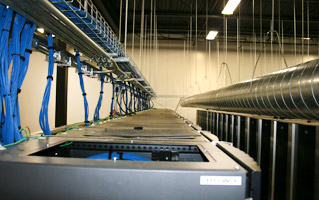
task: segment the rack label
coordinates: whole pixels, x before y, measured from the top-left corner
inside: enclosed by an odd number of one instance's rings
[[[238,185],[242,185],[242,177],[240,176],[200,176],[200,185],[234,185],[232,186]]]

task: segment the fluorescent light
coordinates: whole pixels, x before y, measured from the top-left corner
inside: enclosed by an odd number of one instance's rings
[[[42,28],[37,28],[37,31],[43,34],[44,33],[44,29]]]
[[[56,37],[53,33],[52,36],[54,39]]]
[[[214,40],[218,33],[218,31],[210,31],[206,37],[206,40]]]
[[[222,14],[227,15],[232,15],[234,11],[239,4],[241,0],[229,0],[224,9],[222,12]]]
[[[312,38],[306,37],[301,39],[305,40],[310,40]]]

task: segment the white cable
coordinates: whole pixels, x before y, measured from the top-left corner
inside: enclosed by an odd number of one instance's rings
[[[198,83],[198,80],[197,82],[198,76],[197,78],[198,74],[198,67],[197,63],[198,65],[197,61],[198,62],[197,58],[198,54],[197,56],[198,52],[198,43],[197,45],[198,40],[197,42],[198,36],[198,31],[197,33],[198,29],[198,1],[196,0],[196,6],[195,4],[196,10],[195,9],[196,15],[195,14],[196,19],[195,24],[196,29],[195,27],[196,30],[195,35],[196,33],[195,41],[196,55],[195,60],[196,58],[195,69],[196,67],[195,76],[195,83],[199,84]]]
[[[120,0],[120,11],[119,26],[119,42],[121,42],[121,32],[122,18],[122,0]]]
[[[238,73],[238,83],[240,80],[240,65],[239,50],[240,46],[239,45],[240,29],[240,24],[239,26],[240,21],[239,20],[241,19],[237,18],[237,57]]]
[[[307,58],[309,61],[310,47],[310,24],[309,19],[310,15],[309,14],[309,1],[307,1]]]
[[[296,28],[296,4],[295,0],[294,1],[294,50],[295,64],[297,64],[297,46],[296,42],[297,44]]]
[[[135,16],[136,4],[136,0],[134,0],[133,7],[133,22],[132,37],[132,56],[131,54],[133,61],[134,59],[134,55],[135,43],[134,45],[135,39],[134,37],[135,33]]]
[[[144,0],[142,0],[142,7],[141,22],[140,40],[140,47],[139,60],[140,64],[139,64],[141,72],[142,70],[142,64],[143,66],[142,58],[143,46],[144,30]]]
[[[301,37],[302,43],[302,64],[304,61],[304,0],[302,0],[302,39]]]
[[[127,42],[127,27],[128,13],[128,0],[126,0],[125,16],[125,28],[124,43],[124,54],[126,57]]]

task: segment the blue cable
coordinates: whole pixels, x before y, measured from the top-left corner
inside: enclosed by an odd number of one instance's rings
[[[3,144],[9,144],[14,142],[14,136],[13,117],[13,112],[12,103],[9,85],[8,70],[10,64],[9,57],[8,52],[9,54],[9,49],[8,45],[9,41],[9,33],[11,25],[13,15],[13,11],[10,9],[5,9],[2,16],[3,23],[2,21],[1,37],[0,44],[1,44],[0,55],[1,61],[0,59],[1,75],[0,82],[1,88],[1,99],[4,98],[4,105],[1,106],[1,125],[3,122],[2,131],[2,136]],[[5,112],[4,109],[2,109],[5,108]]]
[[[128,113],[128,93],[127,92],[128,88],[126,84],[125,85],[125,99],[126,97],[125,105],[125,110],[126,108],[125,112],[127,116]]]
[[[98,102],[95,110],[94,117],[94,121],[96,121],[100,120],[100,118],[99,114],[102,102],[103,96],[103,92],[104,78],[104,74],[102,74],[100,75],[101,89]],[[103,70],[101,66],[100,69],[101,72]]]
[[[133,89],[134,95],[133,93],[134,97],[134,112],[138,112],[137,111],[136,102],[137,104],[136,100],[137,96],[136,98],[136,90],[134,87]]]
[[[25,26],[23,34],[26,34],[25,32],[27,32],[27,34],[25,41],[25,47],[23,48],[21,48],[20,54],[25,56],[22,64],[21,65],[19,76],[19,80],[17,93],[19,94],[21,92],[21,88],[25,78],[26,74],[28,70],[30,55],[32,53],[31,49],[33,36],[34,36],[34,32],[36,27],[36,25],[30,22],[25,25]],[[18,124],[20,130],[21,127],[20,115],[19,100],[17,96],[16,105],[17,115],[16,117]],[[20,40],[23,41],[23,39]]]
[[[13,60],[12,64],[10,82],[10,86],[11,106],[10,104],[12,111],[13,129],[14,139],[16,141],[22,140],[23,136],[19,131],[19,124],[17,118],[16,102],[18,93],[17,94],[18,86],[19,76],[21,64],[23,64],[22,60],[23,56],[20,51],[25,47],[24,42],[26,38],[25,39],[25,34],[22,33],[22,37],[21,40],[22,44],[20,44],[20,40],[21,32],[26,20],[25,18],[18,14],[15,14],[15,15],[12,28],[12,36],[9,48],[9,63],[12,59]],[[6,117],[10,117],[10,115],[8,116]]]
[[[88,117],[89,109],[86,94],[84,85],[83,76],[82,77],[83,73],[81,67],[81,65],[80,56],[78,51],[76,51],[76,56],[78,71],[79,78],[80,82],[80,86],[81,88],[84,101],[85,117],[85,124],[86,122],[85,126],[88,126],[89,120],[88,122]]]
[[[130,88],[130,97],[129,108],[131,114],[133,111],[132,107],[132,103],[133,95],[132,96],[133,92],[132,94],[133,85],[129,84],[130,86],[129,90]]]
[[[47,36],[49,53],[49,58],[48,63],[49,61],[48,70],[47,83],[43,98],[42,104],[40,112],[39,119],[40,126],[42,130],[45,135],[50,135],[52,134],[50,128],[48,118],[48,110],[49,102],[50,98],[51,86],[53,80],[54,60],[53,53],[54,55],[53,42],[53,38],[51,34]]]
[[[125,160],[140,161],[151,161],[150,159],[134,154],[127,153],[123,153],[122,155],[122,159],[121,158],[120,154],[114,152],[114,153],[111,154],[111,159],[112,161],[115,157],[118,160]],[[92,156],[86,158],[88,159],[96,159],[109,160],[109,153],[103,153],[101,154],[94,155]]]
[[[113,109],[114,102],[115,88],[114,79],[112,74],[111,72],[110,76],[112,84],[112,95],[111,106],[110,113],[110,117],[114,117],[113,114],[114,107]]]
[[[118,102],[119,109],[120,113],[120,116],[123,116],[122,111],[122,97],[123,93],[122,90],[123,92],[122,88],[122,84],[120,82],[119,87],[120,85],[119,93],[120,94],[118,94],[120,98],[120,102]]]

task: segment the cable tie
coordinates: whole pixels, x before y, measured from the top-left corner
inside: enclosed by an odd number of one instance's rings
[[[12,95],[10,94],[7,94],[3,95],[3,97],[10,96]]]
[[[53,82],[53,76],[49,76],[51,75],[47,76],[47,79],[51,79]]]
[[[30,49],[25,49],[25,53],[26,52],[30,54],[32,54],[32,50]]]
[[[105,92],[101,91],[100,94],[103,94]]]
[[[78,75],[83,75],[85,73],[81,72],[78,72]]]
[[[76,52],[76,56],[79,56],[79,52]]]
[[[17,115],[13,114],[13,118],[14,117]]]
[[[54,49],[54,47],[53,46],[49,46],[48,49]]]
[[[17,55],[21,57],[21,54],[13,53],[12,52],[11,56]]]
[[[20,55],[20,59],[23,61],[25,61],[25,57]]]
[[[84,121],[84,123],[90,123],[90,121]]]
[[[88,95],[86,93],[82,93],[83,97],[84,96]]]
[[[18,126],[19,131],[21,128],[21,126]]]
[[[17,94],[21,93],[21,89],[19,87],[17,90]]]
[[[7,29],[2,29],[2,31],[6,31],[9,32],[9,30]]]

